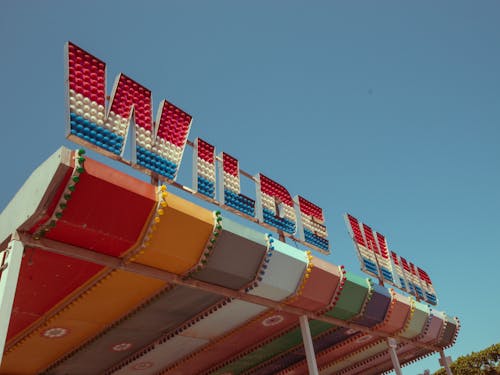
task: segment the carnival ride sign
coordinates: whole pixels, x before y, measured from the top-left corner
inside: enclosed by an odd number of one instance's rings
[[[252,176],[241,170],[237,159],[223,152],[216,156],[215,146],[197,137],[193,143],[188,140],[193,117],[177,106],[166,100],[161,101],[154,122],[151,91],[122,73],[117,76],[108,103],[106,99],[106,64],[99,59],[69,41],[66,45],[66,71],[68,115],[67,138],[104,155],[125,163],[153,177],[161,182],[170,184],[270,229],[276,230],[283,235],[328,255],[330,247],[322,208],[299,195],[293,198],[284,186],[261,173]],[[176,181],[186,146],[193,146],[193,183],[191,187],[185,186]],[[255,183],[255,200],[241,193],[241,174]],[[123,156],[127,138],[132,147],[131,161],[125,160]]]
[[[374,276],[383,282],[386,282],[412,295],[433,305],[437,305],[437,298],[435,290],[429,275],[424,270],[396,254],[394,251],[390,251],[385,236],[373,230],[370,226],[361,222],[350,214],[345,214],[346,223],[355,246],[361,263],[361,269],[366,273]]]
[[[192,143],[187,139],[193,118],[168,100],[161,103],[156,120],[152,121],[151,92],[121,73],[118,77],[107,105],[105,64],[75,45],[67,43],[68,138],[153,176],[150,184],[84,156],[85,150],[71,151],[61,148],[34,171],[0,216],[0,373],[155,373],[173,371],[179,373],[286,372],[305,373],[318,367],[322,373],[380,373],[395,366],[391,358],[399,355],[404,364],[440,350],[454,344],[460,326],[459,321],[418,302],[322,260],[287,243],[223,217],[222,212],[207,210],[169,192],[157,183],[165,182],[327,254],[329,247],[322,209],[299,195],[293,198],[285,187],[259,172],[253,177],[239,168],[238,160],[198,137]],[[430,303],[436,304],[435,292],[427,272],[389,250],[385,237],[350,215],[345,216],[365,271]],[[187,188],[176,181],[186,145],[193,148],[192,186]],[[255,200],[241,193],[241,175],[255,183]],[[391,354],[387,353],[387,335],[399,342]],[[131,162],[123,158],[126,140],[132,148]],[[308,317],[314,319],[314,330],[305,329]]]

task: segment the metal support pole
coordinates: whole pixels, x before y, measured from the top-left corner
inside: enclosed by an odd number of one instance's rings
[[[447,375],[453,375],[453,374],[450,367],[449,366],[449,362],[451,362],[451,358],[450,357],[446,357],[444,353],[444,350],[440,350],[439,353],[440,353],[440,357],[439,364],[443,366],[445,370]]]
[[[308,322],[308,317],[302,314],[299,318],[302,336],[305,349],[306,356],[309,373],[309,375],[318,375],[318,371],[314,349],[311,336],[310,329]]]
[[[2,359],[5,345],[10,318],[21,264],[24,248],[22,243],[16,239],[12,239],[7,248],[0,255],[0,259],[3,259],[3,264],[1,264],[2,271],[0,275],[0,365]]]
[[[159,180],[158,176],[154,176],[152,175],[150,179],[150,181],[152,185],[157,186],[159,185]]]
[[[399,361],[396,352],[397,344],[396,340],[392,338],[388,338],[388,342],[389,352],[393,365],[395,373],[398,375],[402,375],[402,373]]]

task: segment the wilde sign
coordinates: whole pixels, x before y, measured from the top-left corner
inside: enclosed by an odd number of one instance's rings
[[[69,41],[66,45],[66,75],[68,115],[67,139],[90,148],[102,154],[130,165],[165,183],[179,187],[232,212],[236,213],[269,229],[277,230],[284,235],[309,247],[328,254],[330,247],[322,209],[301,196],[292,197],[285,187],[260,173],[252,177],[240,170],[238,160],[223,152],[216,156],[214,145],[198,138],[193,142],[187,141],[192,122],[192,116],[166,100],[161,101],[156,117],[153,122],[152,95],[150,90],[121,73],[116,78],[108,103],[106,99],[106,64],[102,61]],[[181,163],[184,151],[187,145],[193,146],[193,186],[189,188],[175,182]],[[240,173],[250,178],[255,184],[255,200],[240,193]],[[130,162],[122,158],[127,138],[132,146],[132,154]]]

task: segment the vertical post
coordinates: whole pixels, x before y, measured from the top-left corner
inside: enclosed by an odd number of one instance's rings
[[[445,370],[447,375],[453,375],[453,374],[450,367],[449,367],[451,360],[451,358],[450,357],[446,357],[444,353],[444,350],[440,350],[439,352],[440,354],[440,358],[439,362],[441,366],[443,366]]]
[[[157,175],[151,175],[150,182],[152,185],[157,186],[159,185],[159,179]]]
[[[9,242],[7,249],[3,250],[4,254],[0,253],[0,259],[3,258],[3,264],[1,265],[0,282],[0,364],[2,359],[7,335],[12,308],[19,274],[24,248],[23,244],[18,239],[14,239]]]
[[[377,276],[379,283],[380,286],[384,286],[383,276],[378,259],[376,252],[375,254],[375,258],[378,271],[378,275]]]
[[[302,336],[305,350],[308,367],[309,375],[318,375],[318,371],[314,349],[311,336],[310,329],[308,322],[308,319],[306,315],[299,316],[299,318]]]
[[[393,338],[388,338],[388,342],[389,352],[393,365],[396,374],[398,375],[402,375],[402,373],[399,361],[396,353],[397,343],[395,339]]]

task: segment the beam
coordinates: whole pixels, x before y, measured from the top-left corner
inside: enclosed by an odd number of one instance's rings
[[[180,276],[161,269],[137,263],[130,262],[120,258],[107,255],[83,248],[53,240],[42,238],[37,240],[33,238],[31,234],[24,232],[19,232],[20,241],[27,247],[39,249],[108,267],[112,269],[119,269],[164,281],[168,283],[179,285],[201,290],[230,298],[242,300],[251,303],[267,307],[279,311],[284,311],[299,316],[305,316],[310,319],[318,320],[342,327],[349,328],[379,337],[384,338],[394,337],[400,342],[408,343],[418,347],[424,348],[436,352],[440,352],[441,348],[428,344],[421,343],[399,336],[392,336],[384,332],[376,332],[367,327],[328,316],[320,315],[310,311],[300,308],[255,295],[248,294],[243,291],[234,290],[197,280],[191,279],[184,279]]]
[[[402,375],[402,372],[399,360],[397,356],[396,347],[397,349],[397,342],[393,338],[389,338],[388,341],[388,348],[391,359],[394,369],[394,370],[397,375]]]
[[[302,315],[299,318],[301,330],[308,367],[309,373],[311,375],[319,375],[318,371],[314,349],[312,341],[310,329],[307,316]]]
[[[447,375],[453,375],[453,374],[449,365],[451,361],[450,358],[451,357],[446,357],[443,349],[441,349],[440,351],[439,349],[440,358],[439,363],[443,366],[445,370]]]

